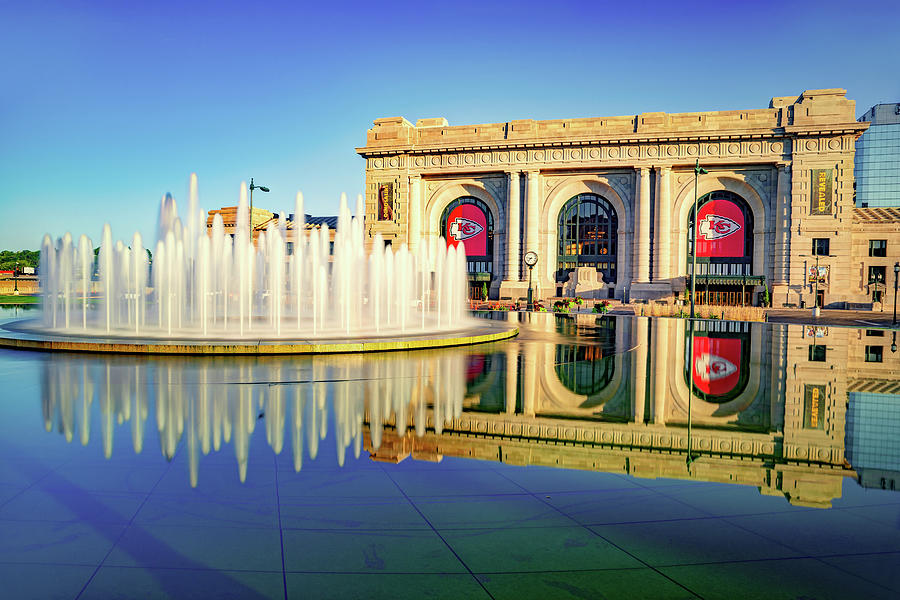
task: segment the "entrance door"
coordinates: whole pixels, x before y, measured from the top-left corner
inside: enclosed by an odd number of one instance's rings
[[[821,308],[824,307],[824,297],[825,291],[823,290],[818,290],[816,293],[816,306]]]
[[[705,285],[697,289],[697,299],[699,304],[703,304],[723,306],[748,306],[752,305],[752,294],[750,286],[743,288],[739,286],[714,285],[706,286]]]

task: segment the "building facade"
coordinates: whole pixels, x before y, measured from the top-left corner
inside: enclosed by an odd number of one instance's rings
[[[856,187],[856,204],[862,207],[900,207],[900,103],[876,104],[858,120],[869,124],[869,129],[862,134],[856,145],[855,169]]]
[[[421,240],[442,236],[451,244],[465,243],[473,295],[487,282],[492,298],[517,300],[526,296],[530,280],[538,298],[572,294],[627,300],[682,300],[690,286],[695,164],[707,171],[697,177],[699,232],[696,281],[699,299],[721,304],[759,303],[768,291],[773,305],[871,306],[872,299],[859,263],[851,259],[855,226],[853,170],[856,141],[869,125],[855,119],[855,104],[842,89],[808,90],[797,96],[773,98],[764,109],[541,121],[523,120],[481,125],[451,126],[443,118],[418,120],[415,125],[401,117],[377,119],[358,153],[366,159],[366,229],[370,238],[379,233],[396,246],[405,242],[415,252]],[[900,259],[900,228],[893,226],[887,256]],[[523,260],[530,251],[538,256],[531,273]]]

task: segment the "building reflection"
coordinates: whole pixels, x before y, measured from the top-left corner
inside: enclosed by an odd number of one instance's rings
[[[862,485],[894,489],[900,481],[900,440],[900,417],[900,364],[895,353],[881,355],[884,362],[867,362],[873,331],[710,321],[698,322],[692,336],[684,320],[577,316],[532,315],[534,329],[577,336],[566,344],[548,344],[545,336],[507,342],[501,355],[471,355],[463,415],[439,435],[428,432],[422,437],[384,434],[373,454],[377,460],[398,461],[410,456],[436,461],[448,455],[509,463],[604,471],[648,478],[665,477],[756,486],[762,494],[786,497],[792,504],[824,507],[840,496],[843,477],[854,476]],[[878,428],[873,419],[872,388],[880,404]],[[687,369],[691,342],[694,350],[694,369]],[[848,430],[848,400],[851,414],[859,415]],[[692,461],[687,460],[690,437]]]
[[[246,480],[252,435],[263,435],[275,455],[289,450],[295,470],[317,457],[321,443],[334,443],[340,465],[349,451],[359,458],[364,448],[373,460],[395,462],[409,459],[438,461],[447,456],[620,473],[643,478],[667,477],[755,486],[765,495],[785,496],[792,504],[825,507],[840,495],[843,478],[852,476],[864,486],[897,490],[900,475],[900,359],[887,348],[892,339],[875,331],[710,321],[698,322],[692,333],[684,320],[524,314],[520,339],[495,344],[439,351],[353,356],[170,359],[158,357],[47,355],[43,364],[42,407],[45,428],[86,446],[93,436],[108,459],[114,451],[114,436],[128,435],[135,453],[154,443],[167,460],[186,452],[191,486],[198,486],[200,462],[209,453],[233,451],[240,481]]]

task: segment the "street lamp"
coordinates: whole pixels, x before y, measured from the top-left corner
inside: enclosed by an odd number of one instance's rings
[[[893,317],[892,326],[897,328],[897,304],[898,282],[898,274],[900,274],[900,262],[896,262],[893,269],[895,277],[895,289],[893,311]]]
[[[533,251],[528,251],[524,257],[524,261],[529,270],[529,280],[527,300],[527,310],[532,311],[534,308],[532,282],[532,270],[538,261],[538,257],[537,253]]]
[[[698,188],[698,179],[700,174],[707,174],[708,171],[700,167],[698,158],[695,163],[694,172],[695,176],[694,185],[693,219],[692,244],[692,258],[691,281],[690,308],[690,317],[693,321],[695,317],[696,267],[697,269],[696,260],[699,224],[697,216]]]
[[[252,243],[253,237],[252,213],[253,207],[253,190],[258,189],[263,192],[270,192],[270,188],[263,186],[256,186],[252,177],[251,178],[251,183],[249,187],[250,192],[249,205],[249,216],[250,238]]]
[[[19,296],[19,293],[17,285],[18,280],[19,262],[20,261],[16,261],[15,266],[14,274],[13,276],[15,289],[14,290],[14,296]],[[895,316],[896,314],[896,308],[895,310]],[[895,318],[895,324],[896,322],[896,316]],[[895,295],[896,297],[896,292]],[[895,304],[896,306],[896,301]]]

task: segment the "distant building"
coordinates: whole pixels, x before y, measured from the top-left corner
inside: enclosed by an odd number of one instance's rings
[[[267,210],[254,207],[252,216],[253,236],[253,241],[256,245],[260,232],[265,232],[270,225],[279,226],[281,219],[285,218],[285,226],[288,231],[293,231],[295,214],[275,213]],[[235,226],[237,218],[237,205],[208,211],[207,226],[208,231],[212,229],[214,219],[217,214],[222,216],[225,232],[233,237],[236,232]],[[305,214],[305,227],[307,231],[320,228],[327,225],[329,229],[329,240],[333,243],[335,230],[337,226],[338,216],[325,216],[319,217]],[[289,241],[287,253],[291,253],[292,248]]]
[[[856,205],[862,207],[900,207],[900,103],[876,104],[857,121],[869,123],[869,127],[856,142],[855,168],[856,188]]]

